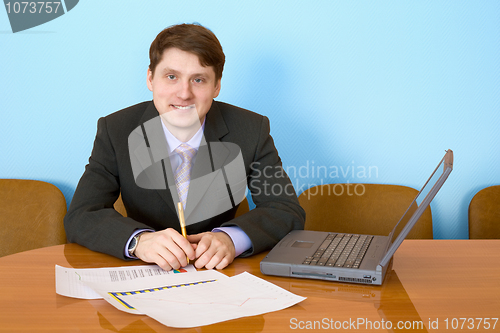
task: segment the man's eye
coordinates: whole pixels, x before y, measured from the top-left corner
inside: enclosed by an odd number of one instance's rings
[[[176,78],[175,75],[167,75],[167,78],[171,80],[174,80]]]
[[[203,79],[201,78],[198,78],[194,79],[194,82],[197,83],[202,83],[203,81]]]

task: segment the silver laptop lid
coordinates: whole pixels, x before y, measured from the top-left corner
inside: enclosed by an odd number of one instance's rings
[[[381,267],[387,265],[397,249],[416,223],[442,186],[453,169],[453,154],[452,150],[447,150],[445,155],[413,201],[402,217],[393,229],[389,235],[390,240],[387,252],[380,262]],[[442,172],[438,171],[442,168]]]

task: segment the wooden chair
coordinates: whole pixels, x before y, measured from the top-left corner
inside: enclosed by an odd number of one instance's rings
[[[305,230],[332,231],[346,233],[381,235],[387,236],[399,220],[419,192],[414,189],[406,186],[374,184],[328,184],[313,187],[303,192],[299,197],[299,202],[306,212]],[[431,207],[428,207],[411,231],[407,238],[433,239]],[[412,210],[416,209],[415,204]]]
[[[119,212],[122,216],[127,216],[127,213],[124,205],[122,200],[121,193],[119,197],[117,200],[114,205],[115,210]],[[235,218],[249,211],[249,206],[246,196],[243,201],[240,204],[236,212]]]
[[[127,217],[127,214],[126,209],[123,202],[121,194],[120,194],[118,198],[114,204],[114,209],[123,216],[126,217]]]
[[[64,196],[57,187],[49,183],[33,180],[9,179],[0,179],[0,257],[15,253],[43,247],[62,244],[66,243],[66,236],[63,221],[67,208]]]
[[[246,196],[240,204],[236,212],[235,217],[237,217],[246,213],[249,211],[249,204],[247,199]]]
[[[479,191],[472,199],[469,206],[469,239],[500,239],[500,185],[496,185],[485,188]]]

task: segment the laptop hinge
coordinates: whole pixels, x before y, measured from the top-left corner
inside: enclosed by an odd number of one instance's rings
[[[383,265],[382,267],[379,263],[379,265],[377,265],[376,270],[376,272],[382,274],[383,270]]]

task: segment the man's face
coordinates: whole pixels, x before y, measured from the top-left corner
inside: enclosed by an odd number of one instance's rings
[[[185,138],[186,132],[190,133],[197,130],[211,106],[212,100],[218,96],[220,89],[220,79],[216,81],[213,67],[201,65],[197,55],[174,48],[170,48],[165,51],[153,74],[148,68],[147,81],[148,88],[153,92],[153,101],[163,120],[168,129],[176,136],[181,139],[177,134]]]

